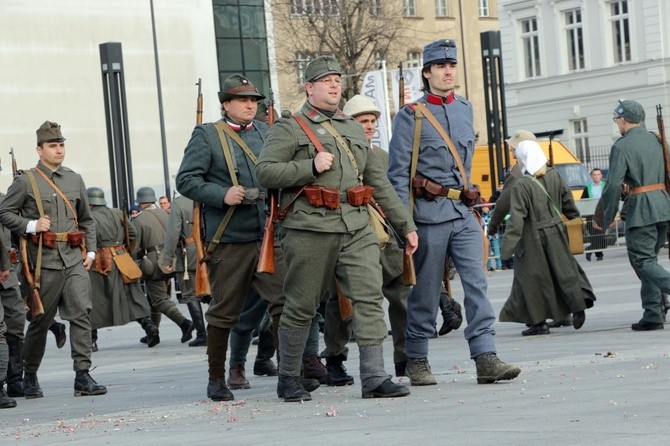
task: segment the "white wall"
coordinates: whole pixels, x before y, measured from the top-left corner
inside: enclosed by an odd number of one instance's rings
[[[19,168],[29,168],[37,163],[35,131],[46,119],[61,124],[67,151],[65,165],[82,174],[87,186],[98,186],[109,192],[110,186],[99,43],[122,42],[130,137],[135,187],[153,186],[159,196],[165,191],[158,105],[158,99],[149,0],[3,0],[0,4],[0,143],[0,157],[4,168],[0,178],[0,190],[5,191],[12,179],[8,150],[14,148]],[[195,81],[202,77],[205,122],[217,119],[219,114],[217,94],[219,87],[211,0],[154,0],[154,7],[170,177],[176,174],[184,149],[195,123],[196,93]]]

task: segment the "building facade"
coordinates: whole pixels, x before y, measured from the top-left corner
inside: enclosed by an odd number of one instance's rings
[[[610,145],[618,137],[616,125],[612,121],[612,112],[618,99],[635,99],[643,105],[647,115],[646,126],[656,132],[655,105],[660,104],[667,114],[670,94],[670,2],[663,0],[498,0],[499,14],[506,86],[508,128],[522,128],[537,132],[556,130],[565,131],[558,138],[566,142],[589,167],[606,167]]]

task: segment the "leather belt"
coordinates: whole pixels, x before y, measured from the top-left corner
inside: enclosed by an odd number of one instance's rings
[[[429,197],[429,195],[446,197],[452,200],[460,200],[463,192],[463,189],[456,189],[448,188],[425,178],[417,176],[412,179],[412,185],[415,191],[416,198],[423,198],[424,194]],[[426,193],[418,192],[423,189]]]
[[[665,183],[654,183],[656,184],[652,184],[643,186],[639,186],[634,188],[630,190],[629,194],[634,195],[649,192],[651,191],[664,190],[666,187]]]
[[[153,252],[159,251],[163,249],[163,244],[147,248],[144,250],[146,254]]]

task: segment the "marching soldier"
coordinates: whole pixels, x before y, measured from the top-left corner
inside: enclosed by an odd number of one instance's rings
[[[91,323],[94,330],[93,347],[96,351],[97,329],[112,326],[124,325],[131,321],[137,321],[145,331],[148,339],[148,348],[159,344],[159,330],[149,317],[151,309],[146,297],[142,292],[139,281],[125,284],[114,257],[131,251],[125,240],[130,244],[136,239],[136,231],[134,225],[129,222],[123,211],[107,207],[103,190],[96,187],[89,187],[87,193],[92,217],[96,224],[97,250],[96,261],[89,271],[91,282],[93,307],[91,313]]]
[[[23,354],[24,376],[24,397],[29,398],[39,398],[44,396],[36,375],[44,355],[47,333],[54,316],[58,310],[62,319],[69,321],[71,353],[76,374],[74,385],[75,396],[100,395],[107,393],[105,386],[97,384],[89,374],[91,363],[91,327],[89,312],[91,308],[90,283],[87,271],[94,261],[96,253],[95,225],[88,206],[85,186],[81,176],[62,164],[65,157],[65,140],[57,123],[46,121],[37,130],[37,150],[39,161],[36,167],[16,177],[0,206],[0,224],[14,232],[28,237],[28,256],[40,279],[39,290],[45,314],[31,320],[25,336]]]
[[[136,249],[135,257],[142,259],[140,265],[146,285],[147,294],[152,311],[152,318],[156,318],[153,323],[158,326],[161,314],[166,316],[179,326],[182,332],[181,343],[189,341],[193,335],[194,325],[192,321],[183,316],[168,294],[168,283],[170,279],[159,267],[159,255],[164,247],[169,217],[168,212],[155,205],[156,199],[154,190],[149,187],[140,187],[137,192],[136,200],[142,211],[132,220],[137,232]]]

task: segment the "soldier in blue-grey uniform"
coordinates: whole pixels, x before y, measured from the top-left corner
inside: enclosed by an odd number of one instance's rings
[[[487,284],[483,264],[483,244],[481,227],[472,212],[461,200],[447,197],[447,191],[468,188],[468,178],[462,178],[456,162],[443,138],[428,120],[423,117],[416,174],[426,179],[441,193],[431,199],[416,197],[413,207],[413,215],[421,242],[414,256],[417,281],[408,298],[408,319],[406,336],[407,374],[412,385],[435,385],[436,381],[428,361],[428,340],[436,335],[436,319],[446,255],[452,258],[464,288],[464,304],[468,326],[463,333],[469,344],[471,357],[476,363],[478,383],[488,383],[515,378],[520,372],[519,368],[502,362],[496,355],[493,324],[496,318],[487,295]],[[457,50],[454,40],[442,39],[424,46],[422,76],[424,95],[420,100],[435,117],[454,143],[469,178],[475,143],[472,106],[466,99],[455,94]],[[389,152],[390,156],[388,177],[403,202],[409,206],[412,181],[410,170],[416,121],[414,104],[409,104],[399,111],[395,119]]]
[[[287,269],[284,291],[286,301],[279,328],[280,364],[277,394],[287,402],[310,400],[311,396],[299,382],[300,365],[311,321],[322,298],[335,277],[343,293],[353,299],[354,332],[360,351],[360,371],[363,398],[408,396],[409,389],[391,381],[384,369],[382,342],[387,333],[382,305],[382,275],[378,239],[370,224],[364,198],[357,194],[366,187],[374,187],[374,196],[400,235],[405,236],[407,253],[413,253],[418,242],[414,224],[386,178],[381,164],[372,153],[361,126],[338,109],[342,91],[341,67],[333,56],[320,56],[308,62],[304,74],[304,87],[307,99],[300,112],[290,119],[282,119],[272,127],[265,142],[256,171],[260,184],[266,188],[282,189],[280,208],[288,210],[281,224],[281,238]]]
[[[632,100],[623,100],[615,107],[613,119],[622,135],[613,145],[610,154],[608,180],[602,193],[599,204],[604,208],[602,213],[596,212],[594,220],[602,228],[607,228],[613,221],[619,209],[619,202],[622,181],[629,185],[630,191],[626,201],[625,236],[629,260],[641,283],[642,318],[630,327],[635,331],[643,331],[663,329],[662,293],[670,294],[670,273],[658,263],[658,253],[665,244],[670,216],[670,199],[665,182],[665,165],[663,153],[667,148],[662,145],[657,136],[644,128],[645,111],[641,104]]]

